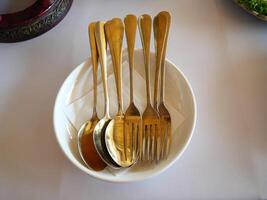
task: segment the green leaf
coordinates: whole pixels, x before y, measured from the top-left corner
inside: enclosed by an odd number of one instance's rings
[[[256,11],[258,13],[262,15],[267,15],[267,0],[239,0],[238,3],[242,4],[248,9],[252,11]]]

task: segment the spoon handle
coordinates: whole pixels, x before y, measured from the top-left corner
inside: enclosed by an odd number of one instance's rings
[[[122,46],[124,30],[124,26],[122,20],[118,18],[115,18],[110,21],[108,21],[105,25],[105,29],[106,37],[108,42],[111,55],[113,64],[113,66],[115,77],[117,91],[118,103],[118,114],[123,115],[122,106],[123,108],[122,91]]]
[[[127,15],[124,20],[126,37],[127,41],[128,56],[129,60],[130,79],[130,102],[131,104],[134,100],[133,99],[133,76],[134,58],[134,51],[136,35],[137,21],[137,19],[135,15]]]
[[[106,43],[104,27],[105,22],[101,21],[100,21],[96,23],[95,28],[95,34],[97,47],[98,51],[99,59],[101,67],[101,71],[103,84],[104,93],[105,103],[105,116],[109,118],[109,101],[107,85],[107,64],[106,47]]]
[[[162,59],[164,48],[164,44],[167,33],[168,19],[166,15],[162,12],[155,17],[153,21],[154,37],[154,42],[156,54],[156,68],[155,73],[154,92],[154,108],[156,109],[158,104],[157,99],[158,101],[158,91],[159,77],[160,69],[163,59]]]
[[[146,83],[147,100],[147,104],[150,105],[151,105],[150,86],[150,70],[149,72],[150,64],[150,48],[151,32],[152,20],[150,15],[145,14],[141,16],[140,16],[138,20],[138,24],[141,38],[143,49],[144,59],[145,65]]]
[[[166,11],[163,11],[158,14],[160,15],[165,15],[167,19],[167,29],[166,36],[164,41],[162,58],[161,67],[161,75],[160,92],[160,103],[163,103],[165,98],[165,92],[164,94],[165,88],[165,65],[166,51],[168,38],[169,32],[171,21],[171,17],[170,13]]]
[[[88,29],[90,45],[91,55],[91,60],[93,68],[93,92],[94,96],[93,105],[93,113],[92,118],[97,118],[97,113],[96,109],[97,101],[97,82],[98,76],[97,78],[98,64],[98,55],[96,43],[95,34],[95,23],[90,23]]]

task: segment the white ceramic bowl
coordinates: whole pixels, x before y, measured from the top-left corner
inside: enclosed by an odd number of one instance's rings
[[[173,138],[171,146],[170,154],[167,160],[163,160],[158,164],[139,164],[129,169],[125,172],[115,175],[108,170],[97,172],[86,167],[80,158],[77,148],[77,139],[76,135],[70,134],[70,126],[66,125],[71,122],[66,118],[65,107],[69,92],[73,86],[73,84],[79,82],[77,79],[77,74],[81,73],[84,68],[89,66],[91,61],[88,60],[75,68],[66,79],[59,90],[55,103],[54,112],[54,127],[57,140],[63,152],[72,163],[81,170],[92,176],[106,181],[117,182],[127,182],[143,180],[154,176],[164,171],[174,163],[182,154],[188,145],[192,136],[196,121],[196,105],[194,95],[190,84],[183,73],[170,61],[166,60],[166,104],[176,108],[179,113],[179,125],[173,132]],[[141,50],[135,50],[135,70],[142,76],[144,76],[143,56]],[[154,73],[154,53],[151,53],[151,78]],[[127,60],[127,53],[124,51],[123,61]],[[178,119],[173,119],[173,115],[172,118],[173,122]]]

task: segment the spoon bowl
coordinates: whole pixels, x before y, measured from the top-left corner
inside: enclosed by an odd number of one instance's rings
[[[94,130],[93,137],[95,146],[97,151],[106,164],[113,168],[120,168],[120,166],[114,162],[108,152],[107,147],[105,143],[105,132],[107,127],[110,122],[111,119],[109,113],[109,100],[107,84],[107,70],[106,49],[106,44],[105,33],[104,28],[105,22],[100,21],[96,23],[95,31],[96,43],[96,44],[99,56],[99,62],[100,60],[102,78],[105,102],[105,114],[103,118],[98,122]]]
[[[132,165],[131,160],[127,159],[127,151],[126,142],[127,138],[124,125],[125,117],[122,109],[123,105],[122,92],[122,46],[124,31],[124,26],[122,20],[118,18],[115,18],[105,24],[105,30],[107,41],[109,45],[110,53],[112,58],[113,68],[115,79],[117,92],[118,104],[118,111],[116,115],[109,124],[106,130],[105,139],[106,145],[109,153],[113,160],[119,165],[123,167],[128,167]]]
[[[78,149],[82,159],[86,164],[89,167],[97,171],[103,170],[106,166],[105,161],[104,163],[95,148],[95,146],[93,140],[93,132],[95,127],[99,120],[96,109],[97,99],[97,79],[98,59],[98,55],[97,51],[94,30],[95,32],[95,23],[90,23],[89,27],[88,28],[89,37],[91,52],[91,56],[93,72],[93,86],[94,94],[93,113],[91,119],[82,125],[78,133]]]
[[[108,151],[110,155],[115,162],[122,167],[130,167],[133,163],[130,161],[132,160],[127,160],[125,156],[125,144],[126,142],[124,136],[124,116],[118,116],[120,115],[116,116],[111,120],[106,129],[105,140]]]
[[[99,121],[96,125],[95,130],[94,128],[93,138],[94,144],[98,153],[103,160],[106,164],[113,168],[120,168],[120,166],[115,163],[117,162],[114,162],[111,156],[110,156],[105,143],[105,132],[107,127],[111,121],[111,119],[107,117],[105,117]]]
[[[93,137],[93,131],[95,127],[99,120],[97,117],[96,119],[92,119],[83,124],[80,129],[78,133],[78,149],[82,159],[88,167],[90,167],[96,171],[98,171],[102,170],[107,166],[102,160],[99,156],[99,155],[94,146]]]

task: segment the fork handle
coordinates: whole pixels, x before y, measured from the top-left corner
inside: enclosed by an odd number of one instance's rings
[[[167,17],[167,29],[166,36],[165,38],[163,48],[164,46],[163,52],[161,66],[161,75],[160,92],[160,103],[163,103],[165,98],[165,91],[164,93],[165,89],[165,65],[166,51],[168,38],[169,32],[171,21],[171,17],[170,13],[166,11],[162,11],[161,13],[158,13],[164,15]]]
[[[96,106],[97,104],[97,79],[98,61],[98,54],[96,45],[95,34],[95,23],[90,23],[88,28],[89,38],[91,54],[91,58],[93,69],[93,91],[94,95],[93,102],[93,113],[92,118],[96,118],[97,116]]]
[[[130,80],[130,101],[131,103],[134,101],[133,98],[133,76],[134,58],[134,52],[136,33],[137,23],[137,19],[135,15],[127,15],[124,20],[126,37],[127,43],[128,54],[129,62]]]
[[[101,71],[103,84],[105,103],[105,116],[109,118],[109,101],[107,85],[107,66],[106,47],[106,43],[104,27],[105,22],[101,21],[99,22],[97,22],[95,28],[95,33],[96,41],[99,57],[100,64],[101,66]]]
[[[165,39],[167,34],[167,16],[162,12],[161,12],[154,18],[153,22],[154,36],[154,40],[156,55],[156,68],[155,73],[154,92],[154,107],[156,110],[158,103],[157,104],[158,97],[158,89],[159,77],[160,69],[163,59],[162,59],[164,48]]]
[[[115,18],[110,21],[108,21],[105,25],[105,29],[106,37],[108,42],[111,55],[113,64],[113,66],[115,77],[117,91],[118,103],[118,112],[121,116],[123,114],[123,110],[122,109],[123,105],[122,96],[122,46],[124,30],[124,26],[122,20],[118,18]]]
[[[141,38],[143,48],[144,60],[145,67],[146,81],[147,103],[149,105],[151,105],[150,86],[150,73],[149,69],[150,65],[150,42],[151,38],[152,20],[150,15],[145,14],[141,16],[140,16],[138,20],[138,24]]]

